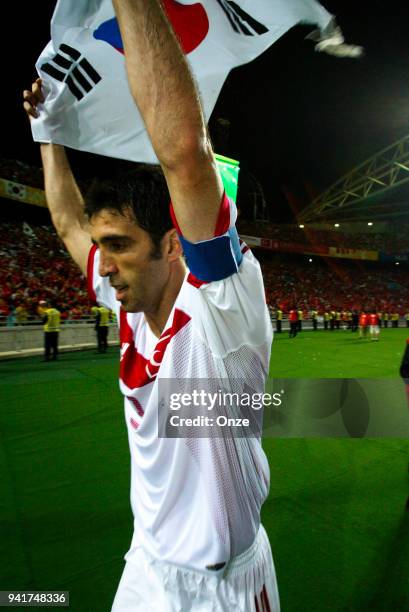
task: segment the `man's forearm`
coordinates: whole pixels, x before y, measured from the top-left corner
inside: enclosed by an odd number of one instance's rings
[[[222,196],[223,186],[217,170],[196,87],[187,62],[165,14],[159,0],[113,0],[124,45],[127,74],[131,92],[144,120],[149,137],[165,175],[179,227],[187,240],[196,242],[213,237]]]
[[[165,15],[159,0],[113,0],[120,27],[124,45],[128,78],[131,92],[144,120],[148,133],[157,156],[163,166],[172,167],[185,155],[208,151],[207,133],[197,92],[187,62]]]
[[[44,174],[46,198],[54,226],[62,239],[64,239],[66,233],[70,231],[74,226],[78,226],[82,227],[84,223],[84,214],[83,209],[84,205],[82,196],[74,177],[63,146],[52,144],[41,144],[41,152]]]
[[[52,144],[41,144],[41,151],[44,173],[47,204],[50,211],[54,227],[62,240],[71,256],[85,275],[87,272],[87,264],[91,241],[90,235],[85,226],[84,205],[82,196],[74,177],[63,146]]]

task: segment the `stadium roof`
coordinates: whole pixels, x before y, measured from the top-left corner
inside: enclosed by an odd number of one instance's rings
[[[374,155],[335,182],[330,188],[314,199],[312,203],[301,212],[298,218],[299,222],[324,221],[334,220],[378,218],[409,215],[409,134],[398,141]]]

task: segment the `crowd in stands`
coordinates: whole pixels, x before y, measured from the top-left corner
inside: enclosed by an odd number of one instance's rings
[[[407,266],[400,267],[395,265],[324,258],[326,259],[315,258],[310,262],[305,258],[298,257],[296,261],[281,260],[271,257],[262,262],[267,301],[270,306],[281,308],[285,313],[295,307],[307,313],[315,309],[320,315],[327,311],[356,311],[396,313],[403,317],[409,310],[409,270]]]
[[[387,232],[362,232],[346,233],[338,228],[323,230],[312,229],[307,226],[300,228],[294,225],[274,224],[266,222],[252,222],[241,220],[239,216],[238,227],[241,234],[271,239],[277,241],[308,246],[329,246],[343,248],[347,247],[353,249],[381,251],[386,254],[409,254],[409,247],[408,240],[409,228],[407,224],[401,224]]]
[[[256,250],[256,255],[261,259],[268,303],[271,309],[280,308],[285,314],[295,307],[306,314],[312,311],[322,314],[327,311],[373,311],[405,316],[409,309],[409,270],[407,265],[395,266],[386,264],[315,257],[310,263],[304,256],[280,255]],[[30,225],[22,222],[0,220],[0,321],[9,317],[17,324],[38,320],[38,301],[51,299],[61,312],[63,320],[78,320],[90,315],[92,306],[88,298],[85,279],[70,258],[51,225]],[[346,233],[339,228],[317,229],[265,222],[252,222],[238,218],[238,233],[266,238],[289,245],[324,246],[365,250],[377,250],[393,254],[408,253],[408,224],[402,223],[382,232]],[[1,159],[0,164],[0,177],[36,187],[43,188],[43,170],[15,160]]]
[[[360,310],[394,313],[404,316],[409,310],[409,268],[405,265],[382,264],[378,262],[366,262],[314,257],[310,263],[305,256],[281,256],[256,250],[256,256],[261,259],[265,283],[267,302],[273,308],[280,307],[284,313],[295,307],[307,313],[314,310],[321,314],[328,310]],[[90,315],[92,306],[87,295],[85,279],[71,259],[51,226],[30,226],[26,223],[2,221],[0,225],[0,314],[4,319],[12,313],[17,324],[38,318],[37,310],[39,300],[53,300],[61,312],[63,320],[76,320]]]
[[[53,300],[62,314],[62,319],[79,319],[90,313],[91,306],[87,293],[85,280],[78,268],[72,261],[53,229],[49,226],[30,226],[26,223],[4,222],[0,223],[0,313],[4,318],[14,313],[15,323],[23,323],[38,318],[37,309],[39,300]]]

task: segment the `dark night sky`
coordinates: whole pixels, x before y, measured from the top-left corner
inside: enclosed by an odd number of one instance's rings
[[[318,193],[358,163],[405,135],[409,127],[409,4],[407,0],[396,0],[386,3],[382,0],[323,0],[322,4],[335,15],[347,42],[364,45],[366,56],[358,60],[336,58],[314,52],[313,43],[304,39],[311,27],[296,27],[252,63],[234,70],[226,82],[212,117],[211,128],[212,133],[218,117],[230,120],[230,130],[223,153],[240,159],[243,170],[242,181],[245,186],[248,171],[260,181],[274,218],[288,219],[289,207],[283,195],[283,185],[306,203],[306,192]],[[32,80],[34,61],[49,38],[49,22],[54,6],[54,1],[42,0],[36,3],[11,3],[8,24],[3,26],[4,57],[3,84],[3,123],[1,156],[39,164],[38,148],[31,141],[31,135],[20,107],[20,92]],[[12,52],[17,41],[22,50],[16,58]],[[91,172],[95,163],[88,155],[86,164]],[[24,22],[20,29],[15,28],[22,18]]]

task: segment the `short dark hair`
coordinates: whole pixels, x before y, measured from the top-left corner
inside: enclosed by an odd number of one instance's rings
[[[89,219],[94,215],[105,209],[116,211],[124,216],[128,210],[132,213],[138,226],[149,234],[153,243],[156,256],[160,251],[160,246],[162,239],[166,232],[173,228],[173,224],[170,214],[170,197],[163,171],[160,166],[151,164],[140,164],[130,170],[119,175],[114,179],[100,181],[95,179],[87,193],[84,210]]]

